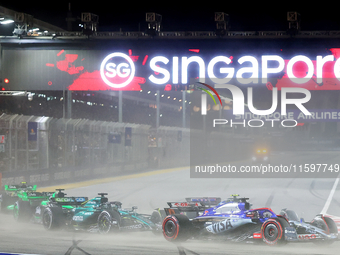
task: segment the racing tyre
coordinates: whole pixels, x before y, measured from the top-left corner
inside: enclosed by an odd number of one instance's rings
[[[65,227],[65,218],[63,213],[62,208],[58,207],[46,207],[42,214],[42,223],[45,229],[48,230],[54,230],[62,228],[64,225]]]
[[[273,218],[269,219],[262,224],[261,231],[262,237],[264,242],[269,245],[273,246],[274,245],[284,245],[288,242],[285,239],[285,227],[289,227],[290,226],[286,219],[282,217],[276,217],[278,218]]]
[[[328,227],[329,231],[330,234],[334,233],[334,234],[338,233],[338,228],[336,224],[333,219],[332,219],[328,217],[325,216],[323,217]]]
[[[31,210],[30,203],[29,201],[25,201],[19,200],[14,204],[13,213],[14,219],[19,222],[28,222],[32,216],[33,215]]]
[[[152,223],[157,224],[161,224],[162,222],[161,216],[159,211],[157,210],[155,210],[151,215],[150,219]]]
[[[8,198],[9,198],[8,194],[7,194],[4,192],[0,191],[0,212],[4,212],[6,207],[7,207],[8,203]]]
[[[99,233],[104,234],[106,234],[110,232],[115,232],[119,231],[120,227],[121,220],[119,212],[115,211],[110,212],[106,211],[101,212],[98,218],[97,224]]]
[[[18,197],[13,197],[9,195],[4,191],[0,191],[0,212],[6,212],[6,210],[7,206],[12,205],[17,201]]]
[[[325,231],[329,234],[338,234],[338,229],[336,223],[331,218],[324,216],[319,219],[319,220],[316,221],[315,220],[313,225],[315,225]],[[324,246],[332,244],[335,241],[333,240],[317,240],[312,242],[317,245]]]
[[[156,210],[155,209],[151,215],[150,219],[151,221],[155,226],[155,227],[152,231],[155,235],[159,235],[161,232],[162,217],[160,211]]]
[[[179,214],[176,214],[172,215],[168,215],[163,221],[162,228],[165,239],[171,242],[183,242],[190,238],[191,236],[192,224],[187,216]]]

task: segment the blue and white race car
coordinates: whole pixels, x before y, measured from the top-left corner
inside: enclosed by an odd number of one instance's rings
[[[183,242],[190,238],[197,239],[213,239],[228,240],[236,242],[248,241],[249,242],[263,242],[269,245],[285,244],[291,241],[301,241],[326,242],[330,243],[338,239],[338,233],[336,225],[332,219],[321,215],[317,215],[314,220],[308,223],[304,222],[299,223],[295,221],[297,218],[289,219],[293,216],[287,217],[292,213],[283,210],[286,215],[280,215],[276,214],[269,208],[261,208],[251,209],[251,204],[248,202],[249,198],[239,198],[238,195],[232,195],[232,198],[221,202],[216,206],[207,209],[193,218],[188,217],[185,212],[178,214],[170,214],[165,217],[162,224],[163,234],[166,240],[173,242]]]

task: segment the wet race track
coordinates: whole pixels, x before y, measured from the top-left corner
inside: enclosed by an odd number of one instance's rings
[[[130,208],[137,204],[139,213],[151,213],[156,207],[166,207],[166,201],[184,201],[184,197],[197,196],[217,196],[224,199],[236,193],[249,198],[254,207],[270,207],[278,214],[283,207],[294,210],[307,221],[313,220],[314,216],[322,211],[327,214],[340,217],[340,185],[334,185],[337,179],[313,178],[253,178],[243,179],[214,178],[210,179],[206,178],[194,179],[190,177],[189,169],[178,169],[173,171],[146,173],[137,177],[127,177],[120,180],[71,189],[64,191],[71,196],[83,196],[94,197],[99,192],[107,192],[110,201],[121,201],[124,208]],[[93,233],[58,231],[47,231],[39,224],[20,224],[14,221],[12,215],[1,215],[0,233],[0,252],[6,252],[36,254],[65,254],[72,245],[72,241],[79,241],[78,246],[89,254],[180,254],[177,247],[173,244],[166,241],[162,235],[157,236],[152,233],[123,233],[104,235]],[[317,246],[311,243],[290,243],[283,247],[270,247],[265,245],[207,242],[190,240],[181,245],[187,249],[185,254],[246,254],[250,252],[254,254],[339,254],[340,242],[336,242],[329,246]],[[334,164],[340,162],[337,152],[329,152],[325,163],[325,156],[314,153],[306,153],[295,158],[303,158],[307,164],[309,160],[314,162]],[[295,161],[294,157],[282,154],[273,156],[271,164]],[[86,254],[75,248],[71,254]]]

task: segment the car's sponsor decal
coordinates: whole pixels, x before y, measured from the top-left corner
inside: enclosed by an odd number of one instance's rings
[[[188,207],[195,206],[199,206],[199,203],[195,203],[181,202],[175,202],[171,203],[171,206],[174,207]]]
[[[297,232],[296,234],[296,229],[293,227],[285,227],[285,240],[288,241],[297,241],[298,239]]]
[[[83,221],[83,216],[76,216],[78,215],[72,217],[74,218],[71,218],[75,221]]]
[[[77,197],[75,198],[76,202],[85,202],[86,200],[86,198],[84,197]]]
[[[136,224],[138,225],[133,225],[121,227],[121,229],[140,229],[144,226],[141,224]]]
[[[69,198],[64,198],[66,197],[62,198],[55,198],[55,201],[58,202],[73,202],[73,199]]]
[[[261,239],[262,238],[262,234],[260,233],[253,233],[253,238],[256,239]]]
[[[95,201],[90,201],[85,204],[87,205],[94,205],[99,204]]]
[[[214,233],[220,233],[226,231],[231,228],[233,228],[232,224],[231,223],[230,219],[227,219],[222,221],[211,225],[207,227],[207,230]]]
[[[285,231],[286,234],[294,234],[297,232],[295,230],[291,230],[288,228],[286,228]],[[292,227],[291,229],[293,229]]]
[[[302,235],[298,235],[298,237],[300,240],[304,240],[315,239],[319,237],[319,235],[315,234],[304,234]]]

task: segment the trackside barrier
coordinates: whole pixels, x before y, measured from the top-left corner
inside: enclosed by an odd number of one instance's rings
[[[246,151],[247,144],[238,142],[238,136],[230,132],[203,134],[200,130],[185,128],[161,126],[157,129],[153,129],[148,125],[99,121],[84,119],[59,119],[47,117],[1,114],[0,119],[0,134],[3,138],[0,150],[0,173],[2,173],[2,185],[24,181],[42,186],[54,185],[134,173],[156,169],[181,167],[190,165],[190,148],[194,140],[199,149],[197,153],[202,163],[231,161],[250,157]]]
[[[59,119],[47,117],[1,114],[0,119],[0,135],[5,135],[5,141],[0,152],[0,175],[2,172],[2,185],[24,181],[37,184],[41,186],[87,180],[95,178],[103,178],[114,175],[144,171],[154,169],[176,167],[189,165],[189,129],[170,127],[161,127],[157,130],[152,130],[149,125],[100,121],[95,121],[84,119]]]

